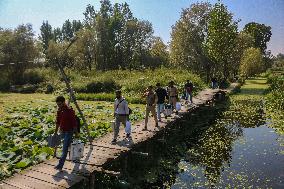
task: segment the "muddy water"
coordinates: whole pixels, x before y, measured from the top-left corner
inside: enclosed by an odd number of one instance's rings
[[[269,128],[269,122],[265,117],[261,99],[237,97],[218,104],[214,106],[205,106],[183,119],[176,122],[153,139],[136,147],[131,153],[106,166],[107,170],[114,170],[122,173],[121,177],[115,179],[111,177],[108,184],[97,181],[98,187],[121,188],[170,188],[174,189],[185,188],[284,188],[284,160],[283,147],[280,143],[284,138],[276,133],[273,128]]]

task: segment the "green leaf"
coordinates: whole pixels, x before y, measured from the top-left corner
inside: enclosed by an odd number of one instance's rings
[[[16,164],[16,168],[24,168],[28,166],[31,162],[29,159],[26,158],[22,160]]]

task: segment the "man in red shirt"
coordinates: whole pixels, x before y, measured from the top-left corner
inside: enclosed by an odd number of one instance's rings
[[[76,137],[78,137],[77,122],[76,123],[75,113],[73,109],[67,106],[65,102],[65,98],[62,96],[58,96],[56,99],[56,103],[58,107],[57,115],[56,120],[56,124],[55,135],[58,131],[58,129],[60,129],[61,135],[64,141],[63,142],[63,148],[61,157],[58,164],[55,168],[56,169],[61,171],[62,169],[67,156],[68,150],[68,148],[72,141],[72,137],[74,132],[76,133]]]

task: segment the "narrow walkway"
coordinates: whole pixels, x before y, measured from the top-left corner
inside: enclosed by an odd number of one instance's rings
[[[173,116],[163,120],[160,124],[160,129],[158,130],[154,126],[154,121],[150,118],[148,129],[147,131],[142,131],[144,122],[142,121],[133,125],[132,130],[132,140],[129,141],[125,139],[124,131],[120,132],[117,145],[109,144],[114,134],[110,133],[92,142],[92,144],[85,145],[84,156],[80,161],[80,163],[74,163],[71,161],[66,161],[62,172],[59,172],[53,168],[58,162],[57,157],[29,168],[20,173],[14,175],[14,176],[2,181],[0,184],[0,189],[45,189],[54,188],[59,189],[68,188],[83,180],[91,178],[93,172],[103,172],[115,175],[120,173],[118,173],[102,169],[102,166],[106,163],[116,158],[122,154],[128,151],[137,144],[152,138],[156,133],[162,130],[170,123],[178,119],[187,112],[192,110],[213,100],[216,93],[220,92],[219,88],[214,90],[210,89],[205,89],[193,98],[193,105],[188,107],[182,106],[182,109],[179,113],[179,115]],[[229,92],[237,85],[234,83],[224,92]]]

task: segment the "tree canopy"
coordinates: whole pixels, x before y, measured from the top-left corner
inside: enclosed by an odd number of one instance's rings
[[[251,35],[254,39],[254,46],[255,48],[259,48],[263,54],[264,54],[267,48],[267,44],[270,40],[272,34],[271,31],[271,27],[269,26],[263,25],[265,24],[260,24],[255,22],[251,22],[251,23],[246,24],[243,31]]]

